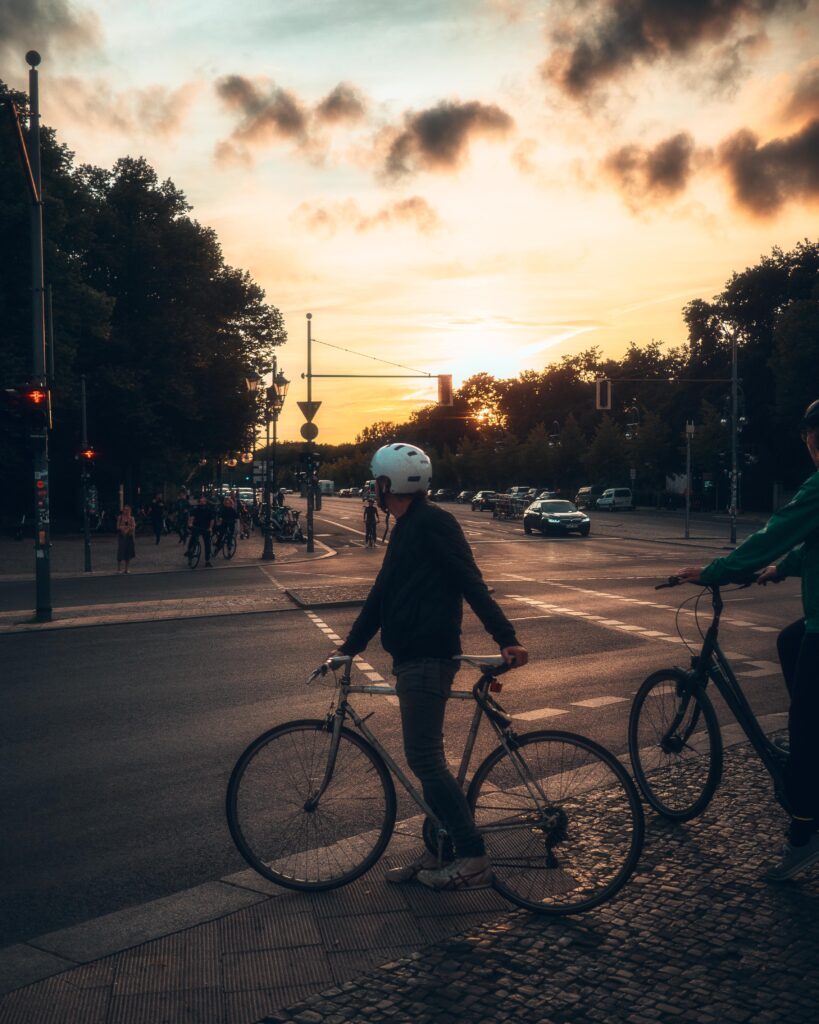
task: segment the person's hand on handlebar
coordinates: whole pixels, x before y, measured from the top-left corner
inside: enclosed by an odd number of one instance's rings
[[[769,582],[774,583],[780,583],[785,577],[779,574],[778,567],[773,563],[762,570],[756,580],[757,584],[764,585]]]
[[[527,649],[521,646],[512,645],[501,649],[500,653],[507,665],[511,668],[521,667],[528,662],[528,653]]]
[[[703,567],[688,566],[678,571],[676,575],[681,582],[688,582],[696,584],[702,584],[702,581],[700,577]]]

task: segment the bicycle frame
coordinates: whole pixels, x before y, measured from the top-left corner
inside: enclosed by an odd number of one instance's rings
[[[719,624],[723,607],[719,586],[712,585],[712,597],[713,617],[704,639],[700,654],[692,658],[692,669],[690,675],[703,692],[710,678],[774,781],[778,792],[781,787],[783,768],[787,758],[764,734],[741,686],[718,642]]]
[[[308,809],[314,809],[332,779],[342,728],[346,719],[350,719],[358,730],[374,748],[414,802],[439,829],[445,831],[441,822],[415,786],[366,724],[366,720],[373,712],[362,717],[348,701],[349,694],[356,693],[387,696],[396,694],[395,687],[375,685],[352,685],[349,666],[341,679],[340,688],[341,692],[334,712],[328,715],[328,728],[332,729],[332,737],[325,774],[317,791],[308,803]],[[531,791],[532,780],[526,777],[515,755],[514,733],[509,719],[489,694],[489,688],[495,677],[491,674],[482,674],[472,691],[460,690],[451,691],[449,697],[455,699],[473,699],[476,703],[456,778],[459,785],[463,789],[482,718],[487,717],[499,740],[509,754],[524,784]],[[545,794],[537,784],[538,796],[545,800]]]

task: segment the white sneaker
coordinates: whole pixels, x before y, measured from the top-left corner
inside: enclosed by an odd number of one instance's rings
[[[794,846],[787,840],[784,846],[782,858],[779,862],[766,870],[762,875],[763,880],[776,882],[789,879],[803,869],[819,861],[819,830],[810,837],[807,843],[800,846]]]
[[[388,869],[385,873],[385,881],[392,883],[402,883],[416,880],[421,871],[441,869],[442,864],[437,857],[428,851],[424,851],[416,860],[405,866]]]
[[[477,857],[456,859],[451,863],[436,870],[420,870],[417,875],[417,880],[425,886],[440,891],[459,891],[467,889],[481,889],[490,887],[493,879],[492,863],[486,855]]]

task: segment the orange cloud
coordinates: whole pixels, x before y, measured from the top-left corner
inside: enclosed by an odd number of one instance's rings
[[[379,228],[408,225],[425,234],[431,234],[440,228],[441,222],[435,210],[421,196],[413,196],[383,206],[373,214],[364,214],[353,199],[327,206],[301,203],[293,216],[309,230],[330,236],[341,230],[353,230],[358,233],[364,233]]]

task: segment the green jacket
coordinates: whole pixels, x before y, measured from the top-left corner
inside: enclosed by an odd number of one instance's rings
[[[703,581],[710,583],[725,583],[738,574],[746,573],[762,568],[778,559],[777,567],[781,576],[801,576],[803,605],[807,632],[819,633],[819,470],[808,478],[791,501],[772,515],[765,527],[750,536],[728,556],[717,559],[708,565],[701,574]]]

